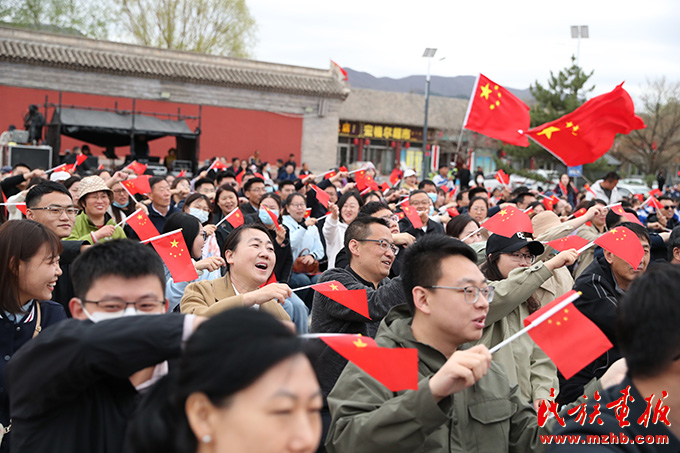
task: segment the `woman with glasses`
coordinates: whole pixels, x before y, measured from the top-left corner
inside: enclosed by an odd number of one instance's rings
[[[168,233],[178,229],[182,229],[182,235],[190,253],[193,263],[198,275],[197,279],[192,281],[213,280],[221,277],[221,267],[226,265],[224,259],[219,256],[213,256],[202,259],[202,251],[205,243],[208,236],[199,220],[195,217],[189,214],[182,212],[178,212],[170,215],[167,219],[162,233]],[[179,304],[186,288],[191,281],[181,282],[174,282],[169,270],[164,262],[166,281],[166,296],[169,302],[168,311],[173,311]]]
[[[324,257],[324,251],[319,232],[316,226],[317,218],[305,218],[306,207],[305,198],[301,193],[294,193],[287,198],[283,222],[290,232],[290,242],[293,261],[296,263],[290,278],[290,288],[297,288],[317,283],[319,276],[318,262]],[[300,297],[310,309],[313,297],[313,289],[298,292]],[[316,266],[316,272],[305,272],[305,270],[313,270]]]
[[[553,270],[573,263],[578,255],[574,249],[561,252],[545,262],[536,261],[536,257],[544,253],[544,247],[540,242],[527,240],[524,234],[520,232],[509,238],[494,234],[489,237],[486,247],[487,261],[480,267],[483,273],[495,290],[495,295],[488,312],[482,337],[479,342],[490,348],[522,329],[524,319],[550,301],[538,300],[534,295],[541,285],[553,276]],[[494,354],[494,359],[504,365],[511,385],[518,385],[523,399],[537,409],[541,401],[550,397],[553,387],[557,395],[558,388],[557,371],[553,363],[540,349],[528,335],[524,335]]]
[[[124,231],[107,212],[113,199],[113,192],[99,176],[90,176],[80,180],[78,203],[83,210],[76,218],[73,230],[67,240],[73,240],[86,241],[93,244],[106,240],[126,238]]]
[[[59,257],[62,251],[62,244],[56,234],[40,223],[30,220],[11,220],[0,226],[0,321],[2,336],[0,343],[2,355],[5,359],[0,362],[0,388],[6,389],[5,378],[7,361],[22,346],[32,338],[38,335],[42,329],[67,318],[62,305],[51,301],[53,292],[58,278],[62,273],[59,264]],[[10,424],[9,401],[7,392],[0,393],[0,422],[5,428]],[[2,442],[3,450],[9,451],[7,438]]]
[[[331,216],[327,217],[323,227],[323,233],[326,240],[326,255],[328,258],[328,269],[335,268],[335,258],[339,250],[344,247],[344,237],[347,226],[355,220],[363,203],[360,195],[355,189],[342,195],[337,205],[330,205]]]
[[[487,217],[489,208],[487,199],[483,197],[474,197],[470,202],[468,208],[468,214],[476,221],[481,224]]]

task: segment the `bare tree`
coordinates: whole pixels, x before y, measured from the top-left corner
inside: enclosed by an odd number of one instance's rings
[[[116,0],[122,13],[121,23],[124,29],[140,44],[170,49],[194,51],[237,57],[248,57],[255,40],[255,23],[244,0]]]
[[[680,153],[680,82],[669,82],[663,77],[653,81],[649,81],[641,97],[642,105],[637,114],[644,120],[647,128],[639,130],[634,130],[628,135],[620,137],[612,153],[621,160],[631,163],[647,174],[655,174],[658,170],[667,168],[670,164],[676,164]]]

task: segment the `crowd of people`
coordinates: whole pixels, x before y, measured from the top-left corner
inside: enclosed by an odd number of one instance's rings
[[[620,433],[665,436],[666,445],[636,445],[640,451],[680,451],[680,379],[680,311],[672,296],[680,281],[680,214],[673,186],[659,192],[651,204],[643,197],[622,197],[616,172],[580,190],[566,174],[548,190],[501,186],[491,191],[467,170],[456,175],[444,164],[432,179],[420,179],[412,169],[396,169],[389,185],[365,184],[378,176],[371,165],[351,172],[342,166],[315,176],[291,154],[287,162],[263,163],[256,152],[249,159],[209,162],[193,176],[150,176],[148,194],[132,196],[122,183],[139,176],[128,167],[79,175],[15,165],[0,181],[5,202],[0,217],[1,342],[5,353],[0,365],[0,452],[221,452],[572,451],[582,446],[547,444],[547,435]],[[582,293],[573,305],[597,325],[614,347],[567,379],[527,334],[491,355],[489,349],[521,330],[527,317],[574,288]],[[418,350],[418,390],[392,391],[316,337],[326,334],[357,334],[375,339],[380,346]],[[125,221],[142,209],[160,234],[180,230],[197,277],[191,281],[175,281],[167,263]],[[644,255],[637,269],[602,247],[554,251],[546,242],[576,234],[590,242],[617,226],[626,228],[640,241]],[[509,238],[483,229],[484,222],[511,205],[529,215],[534,231],[517,231]],[[366,293],[368,318],[310,287],[326,281]],[[670,411],[647,431],[638,424],[647,394],[663,395]],[[613,410],[604,409],[603,401],[615,402],[624,388],[636,397],[628,429],[618,425]],[[601,407],[605,424],[580,424],[565,414],[586,405],[591,413]],[[546,423],[539,423],[538,413],[554,401],[563,409]]]

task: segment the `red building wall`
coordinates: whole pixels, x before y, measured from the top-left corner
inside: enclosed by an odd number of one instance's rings
[[[303,117],[259,111],[210,106],[203,106],[202,111],[199,162],[214,156],[247,158],[256,150],[259,150],[262,161],[274,162],[278,158],[287,160],[289,154],[294,153],[299,163],[301,150]],[[41,113],[46,114],[42,105],[46,102],[59,104],[59,92],[55,91],[23,88],[4,85],[0,85],[0,131],[6,130],[11,123],[19,129],[23,129],[23,117],[31,103],[40,106]],[[114,97],[68,92],[62,92],[62,104],[87,107],[114,108],[117,101],[119,110],[132,110],[133,99],[124,97]],[[178,114],[178,107],[183,115],[199,117],[199,106],[167,101],[137,100],[135,106],[135,111]],[[151,156],[165,157],[167,150],[175,145],[175,139],[170,137],[154,140],[149,143]],[[62,135],[60,153],[84,143]],[[129,153],[129,147],[116,148],[116,154],[121,157]],[[190,129],[195,130],[198,125],[198,120],[186,120]],[[103,149],[91,146],[94,155],[99,156],[103,155]],[[50,109],[46,121],[50,122],[53,109]],[[43,137],[47,134],[44,128]]]

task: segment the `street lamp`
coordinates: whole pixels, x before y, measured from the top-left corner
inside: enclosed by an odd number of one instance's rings
[[[587,25],[583,25],[579,26],[571,26],[571,35],[572,39],[578,39],[577,50],[576,65],[579,66],[580,52],[580,42],[581,38],[585,39],[589,39],[589,30]]]
[[[427,145],[428,123],[429,92],[430,84],[430,69],[431,61],[437,50],[436,48],[426,48],[422,56],[428,59],[428,66],[426,78],[425,97],[424,125],[423,132],[422,169],[422,178],[425,179],[427,172],[427,164],[426,157]]]

